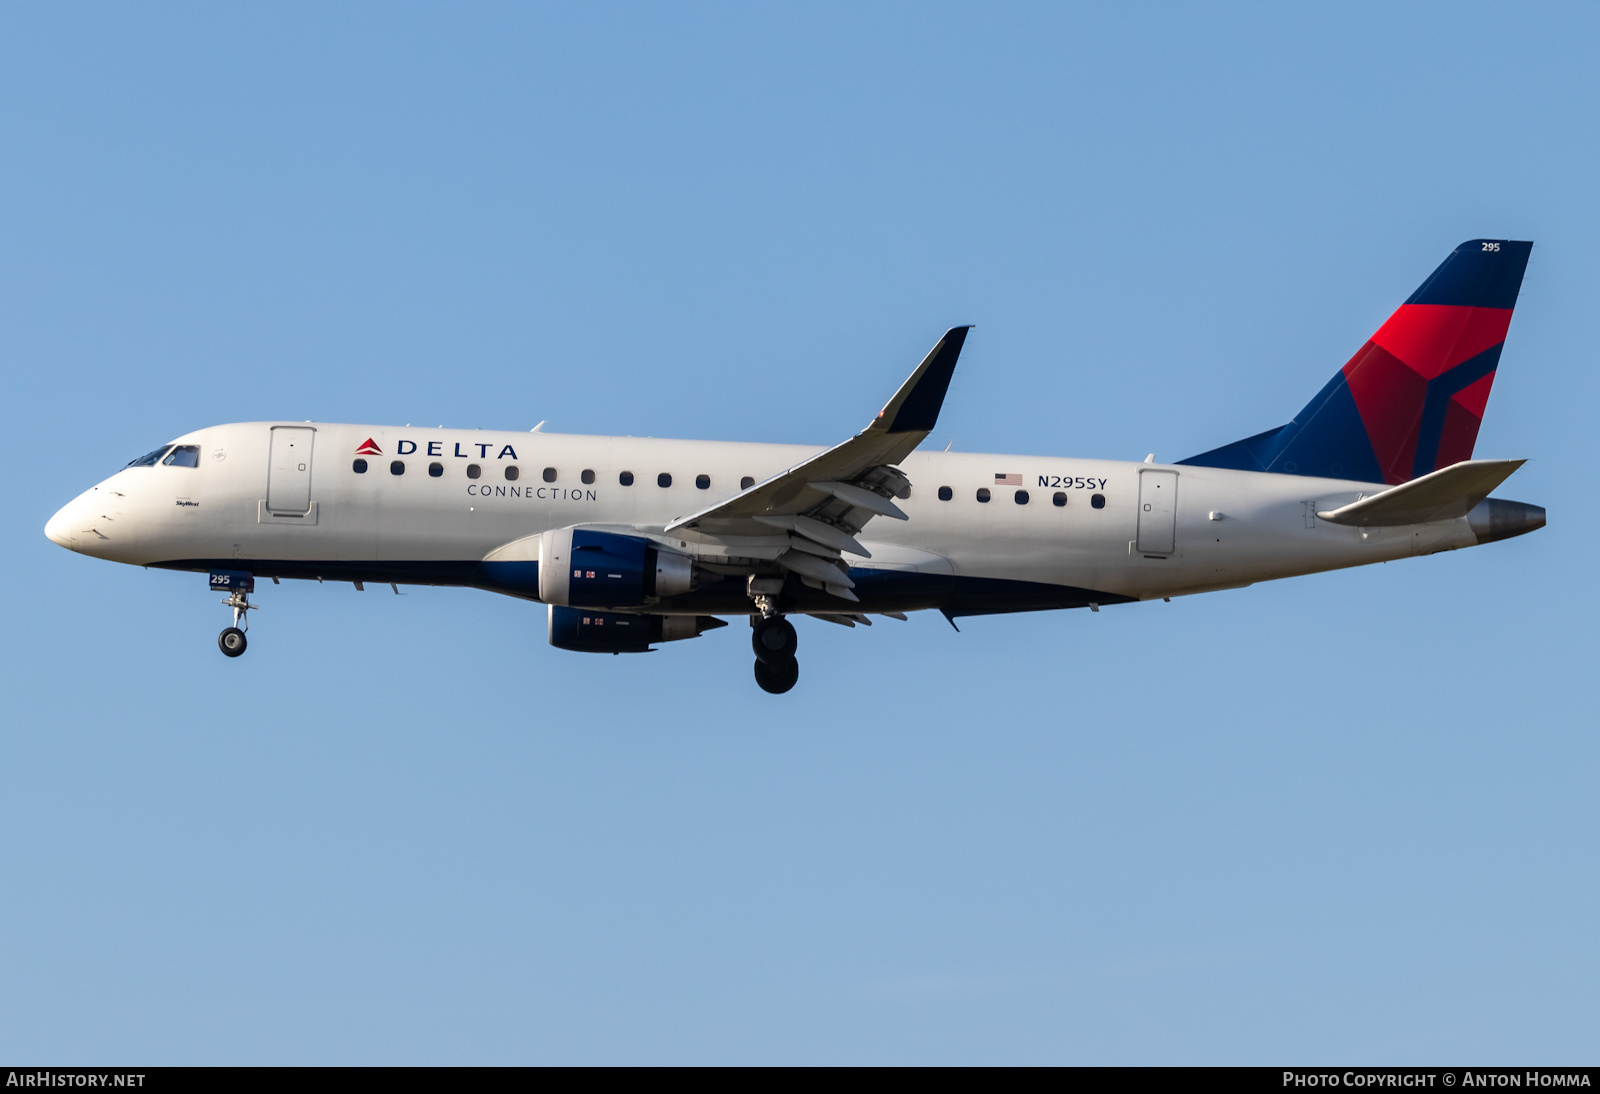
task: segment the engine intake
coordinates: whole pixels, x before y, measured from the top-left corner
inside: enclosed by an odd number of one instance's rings
[[[540,539],[539,598],[547,603],[560,606],[605,608],[643,606],[661,598],[689,592],[693,584],[693,562],[689,557],[661,548],[646,538],[580,528],[563,528],[544,532]]]
[[[669,616],[604,612],[551,604],[549,608],[549,641],[552,646],[570,651],[611,653],[648,652],[652,643],[675,641],[698,637],[704,632],[726,626],[726,622],[711,616]]]

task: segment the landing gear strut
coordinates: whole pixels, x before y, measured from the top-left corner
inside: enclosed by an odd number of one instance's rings
[[[797,634],[792,624],[781,615],[772,614],[752,621],[752,646],[755,654],[754,675],[759,686],[768,693],[781,694],[793,688],[799,677],[799,667],[795,654],[797,647]]]

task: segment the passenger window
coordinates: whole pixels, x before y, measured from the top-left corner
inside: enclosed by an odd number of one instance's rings
[[[1104,494],[1096,493],[1091,496],[1091,506],[1096,509],[1104,509],[1106,502]]]
[[[991,499],[991,491],[987,488],[979,488],[976,493],[977,501],[981,503],[988,503]]]
[[[429,476],[437,478],[442,477],[444,470],[443,465],[438,462],[429,463],[428,472]]]
[[[504,476],[507,481],[516,481],[519,477],[520,473],[519,468],[515,465],[507,465],[504,470]]]
[[[355,473],[360,474],[366,473],[368,469],[368,462],[364,459],[358,458],[353,461],[352,468]]]
[[[1063,507],[1067,505],[1068,501],[1067,493],[1058,491],[1052,496],[1052,503],[1057,507]]]
[[[125,467],[155,466],[172,446],[164,446],[128,463]]]
[[[391,475],[400,476],[405,473],[405,465],[404,461],[398,460],[393,460],[390,465]]]
[[[657,478],[658,486],[662,488],[669,488],[672,484],[672,475],[669,473],[660,473]]]
[[[581,482],[585,485],[590,485],[594,483],[596,478],[595,472],[591,469],[584,469],[580,475]]]
[[[619,475],[619,484],[625,487],[633,485],[635,477],[633,472],[629,471],[622,471]]]
[[[543,471],[542,477],[545,482],[552,483],[557,480],[557,470],[553,467],[546,467]]]
[[[705,474],[699,474],[695,480],[695,485],[697,489],[705,490],[710,488],[711,482],[710,477]]]
[[[1014,497],[1016,504],[1021,505],[1025,505],[1029,503],[1030,497],[1028,490],[1016,490]]]
[[[950,501],[953,497],[953,491],[951,487],[947,486],[941,486],[938,490],[937,495],[939,500],[944,501]]]
[[[197,467],[199,462],[199,447],[194,445],[183,445],[174,447],[166,458],[162,461],[163,465],[191,468]]]
[[[755,485],[755,481],[754,477],[748,476],[741,477],[740,484],[741,490],[745,490],[749,489]]]
[[[481,477],[482,470],[480,465],[474,463],[467,466],[466,473],[468,478],[475,480]]]

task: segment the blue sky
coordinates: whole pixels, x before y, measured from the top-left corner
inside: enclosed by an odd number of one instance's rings
[[[1568,1062],[1594,1058],[1600,1021],[1594,504],[1568,489],[1594,458],[1600,16],[1589,6],[399,5],[8,6],[0,21],[0,393],[12,453],[0,594],[0,1058],[59,1063],[978,1062]],[[539,608],[480,592],[285,583],[264,593],[248,657],[228,662],[213,645],[226,614],[199,577],[118,567],[61,551],[41,531],[59,504],[168,437],[218,421],[282,418],[831,443],[861,427],[947,325],[976,323],[932,443],[974,450],[1173,460],[1286,421],[1459,241],[1484,235],[1537,241],[1476,453],[1531,459],[1500,493],[1550,508],[1545,531],[1471,551],[1161,603],[948,624],[928,613],[862,631],[801,622],[802,684],[778,700],[755,689],[739,627],[641,657],[592,657],[549,649]]]

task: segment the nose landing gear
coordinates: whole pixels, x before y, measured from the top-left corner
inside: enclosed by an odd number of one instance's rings
[[[247,613],[259,607],[248,602],[248,595],[254,588],[253,574],[228,571],[213,571],[210,576],[211,588],[228,590],[230,594],[222,603],[233,610],[233,624],[222,631],[218,637],[218,646],[225,656],[236,658],[244,653],[248,644],[246,634],[249,625]]]
[[[247,647],[248,611],[257,609],[258,605],[253,605],[248,602],[248,592],[241,588],[235,590],[221,603],[233,609],[234,623],[219,634],[218,644],[223,654],[231,658],[237,657],[243,654]]]
[[[759,686],[768,693],[781,694],[793,689],[799,678],[799,667],[795,654],[797,647],[797,634],[792,624],[783,616],[774,614],[752,620],[752,646],[755,654],[754,675]]]

